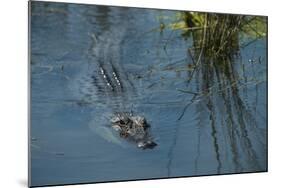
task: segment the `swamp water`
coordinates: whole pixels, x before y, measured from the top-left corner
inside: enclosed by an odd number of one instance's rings
[[[188,51],[194,47],[194,36],[183,36],[183,30],[164,27],[179,18],[176,11],[110,7],[55,3],[31,2],[31,63],[30,67],[31,81],[31,136],[30,140],[31,158],[31,185],[66,184],[186,176],[267,171],[267,42],[265,36],[255,40],[245,37],[239,37],[239,56],[235,56],[228,64],[231,68],[216,68],[208,64],[196,64],[196,60]],[[116,111],[128,111],[143,116],[151,126],[151,134],[158,145],[152,149],[139,149],[133,144],[121,138],[110,127],[109,117]],[[98,62],[106,62],[102,65],[109,71],[115,68],[123,88],[114,92],[105,87],[106,83],[98,76],[100,69]],[[199,54],[204,62],[204,54]]]

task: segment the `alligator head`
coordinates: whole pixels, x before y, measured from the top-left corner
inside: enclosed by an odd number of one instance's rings
[[[145,149],[150,148],[148,149],[152,149],[157,145],[152,139],[149,132],[150,125],[149,125],[144,117],[140,116],[135,116],[131,113],[115,113],[113,117],[111,119],[111,124],[114,129],[119,132],[120,136],[121,137],[132,141],[136,143],[138,148]]]

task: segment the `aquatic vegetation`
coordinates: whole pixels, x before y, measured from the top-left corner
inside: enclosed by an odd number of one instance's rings
[[[254,117],[253,111],[246,102],[244,96],[241,96],[241,89],[253,86],[258,90],[258,85],[265,82],[264,77],[255,77],[254,82],[249,79],[241,79],[242,75],[238,70],[243,69],[247,61],[242,62],[240,54],[241,43],[242,39],[241,36],[251,38],[250,42],[264,36],[266,32],[266,22],[265,18],[250,16],[230,15],[195,13],[185,13],[186,28],[201,28],[197,30],[188,31],[192,37],[193,43],[193,48],[189,49],[189,54],[192,56],[194,68],[187,80],[187,84],[186,89],[178,90],[194,96],[191,100],[185,107],[182,114],[180,115],[179,120],[183,117],[186,110],[195,101],[201,101],[196,105],[205,106],[205,111],[200,107],[198,113],[207,113],[210,117],[211,134],[213,138],[213,144],[218,165],[216,173],[220,173],[224,165],[221,158],[225,157],[221,150],[224,147],[219,140],[223,140],[231,147],[229,152],[232,157],[235,172],[243,171],[241,159],[237,156],[238,150],[244,153],[250,169],[257,171],[264,169],[264,162],[258,161],[256,151],[252,146],[252,142],[258,142],[257,147],[266,148],[266,139]],[[200,84],[195,88],[190,87],[191,80],[195,81]],[[255,24],[258,28],[258,32],[252,28]],[[227,135],[227,140],[219,137]],[[188,90],[191,88],[196,90]],[[198,125],[199,128],[203,126]]]

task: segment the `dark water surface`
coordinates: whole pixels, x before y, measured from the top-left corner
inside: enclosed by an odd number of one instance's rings
[[[192,69],[192,59],[186,50],[192,47],[192,37],[183,38],[180,30],[160,29],[160,22],[167,23],[178,18],[175,11],[93,6],[54,3],[32,2],[31,15],[31,185],[62,184],[155,178],[263,171],[267,170],[267,72],[266,39],[260,39],[240,49],[240,56],[232,64],[237,75],[231,80],[225,77],[206,77],[204,65],[195,75],[187,88],[187,81]],[[109,118],[115,111],[132,111],[145,117],[151,125],[151,133],[158,146],[150,150],[142,150],[118,136],[109,127]],[[97,61],[109,62],[116,67],[123,85],[123,91],[116,94],[104,89],[104,83],[96,77],[99,68]],[[244,44],[249,39],[243,38],[240,42]],[[206,86],[211,86],[205,95]],[[110,63],[103,65],[110,69]]]

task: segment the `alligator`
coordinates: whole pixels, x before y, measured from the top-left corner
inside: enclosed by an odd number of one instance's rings
[[[129,141],[136,143],[137,147],[143,149],[153,149],[157,144],[153,140],[150,134],[150,126],[144,116],[136,115],[131,112],[115,111],[110,119],[110,123],[112,128],[119,133],[120,137]],[[116,96],[121,95],[126,91],[123,85],[125,85],[121,79],[120,72],[117,72],[118,69],[115,67],[113,63],[109,63],[111,74],[106,69],[107,66],[103,65],[102,62],[99,62],[99,68],[100,72],[99,76],[101,80],[102,79],[107,91],[111,92],[111,94]]]
[[[145,149],[152,149],[158,145],[154,142],[150,132],[150,126],[147,122],[146,118],[136,113],[132,113],[132,109],[124,109],[125,102],[128,107],[128,101],[131,96],[134,87],[128,78],[127,74],[122,67],[118,60],[118,58],[114,58],[112,54],[117,54],[119,53],[113,50],[114,46],[107,41],[99,41],[93,34],[92,38],[94,45],[99,49],[91,49],[91,63],[95,65],[91,74],[91,85],[98,91],[98,99],[110,101],[116,100],[116,104],[115,102],[114,105],[109,104],[108,106],[112,109],[113,112],[111,116],[108,121],[108,123],[113,130],[119,133],[120,138],[127,140],[129,142],[135,143],[138,148]],[[136,102],[133,99],[132,102]],[[138,92],[134,92],[134,94]]]

